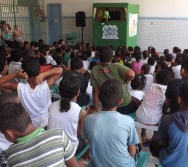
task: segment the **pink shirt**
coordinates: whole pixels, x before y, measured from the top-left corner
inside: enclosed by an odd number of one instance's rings
[[[133,71],[138,74],[139,73],[141,73],[141,68],[143,64],[143,62],[140,62],[137,61],[133,62]]]

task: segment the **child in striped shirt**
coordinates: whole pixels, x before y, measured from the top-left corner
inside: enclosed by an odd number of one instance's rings
[[[67,136],[63,131],[59,129],[55,129],[46,131],[43,128],[37,129],[32,125],[31,119],[29,115],[21,105],[21,104],[11,102],[0,105],[0,129],[1,133],[3,133],[7,140],[8,140],[15,144],[11,145],[6,151],[5,149],[5,154],[7,158],[8,164],[11,166],[20,166],[18,167],[32,166],[38,167],[45,166],[59,166],[64,167],[65,165],[68,167],[79,167],[80,165],[76,160],[74,156],[76,149]]]

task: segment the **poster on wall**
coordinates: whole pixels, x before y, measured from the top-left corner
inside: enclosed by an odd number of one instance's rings
[[[103,28],[103,34],[102,39],[119,39],[118,34],[118,29],[116,25],[105,25]]]
[[[138,21],[137,23],[138,19],[138,14],[131,14],[130,12],[129,17],[129,37],[132,37],[137,35],[137,25]]]

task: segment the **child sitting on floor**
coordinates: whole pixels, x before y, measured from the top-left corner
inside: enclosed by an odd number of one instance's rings
[[[48,129],[59,128],[60,128],[65,131],[65,132],[73,143],[77,149],[77,152],[79,152],[83,149],[84,143],[80,136],[81,136],[82,129],[85,117],[86,117],[86,111],[81,109],[81,107],[76,103],[77,99],[78,94],[79,96],[80,86],[80,82],[78,78],[74,76],[75,77],[71,77],[63,78],[61,81],[59,85],[59,93],[61,97],[61,100],[55,101],[49,108],[49,114]]]
[[[102,104],[102,111],[97,112],[93,114],[88,115],[85,120],[83,129],[82,134],[82,138],[88,140],[90,146],[91,156],[91,166],[98,166],[102,167],[106,166],[123,167],[127,166],[132,167],[136,167],[134,157],[136,153],[136,147],[135,145],[139,143],[134,123],[133,119],[128,116],[120,114],[117,110],[117,105],[119,105],[123,102],[122,95],[122,86],[119,81],[114,79],[110,79],[103,83],[100,89],[99,98]]]
[[[163,115],[162,111],[162,107],[165,101],[165,93],[167,86],[168,83],[171,78],[170,73],[168,70],[160,70],[156,75],[156,83],[153,83],[146,93],[144,98],[141,104],[137,110],[136,113],[136,117],[137,121],[144,124],[155,125],[159,123]],[[144,146],[145,144],[146,146],[149,141],[149,140],[146,135],[146,129],[142,129],[141,135]]]
[[[79,167],[80,165],[76,160],[74,156],[76,149],[67,136],[63,130],[57,129],[50,130],[45,132],[44,128],[37,129],[32,125],[31,119],[29,115],[22,106],[23,105],[16,103],[10,102],[0,106],[0,131],[5,135],[6,139],[15,144],[11,145],[5,152],[5,156],[7,157],[8,163],[11,166],[20,166],[18,167],[35,166],[39,167],[46,166],[60,166],[64,167],[65,165],[69,167]]]

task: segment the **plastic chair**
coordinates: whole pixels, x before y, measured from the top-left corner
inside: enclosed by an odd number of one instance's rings
[[[50,90],[52,101],[53,102],[57,100],[61,99],[61,97],[58,92],[59,91],[57,86],[53,86],[49,88],[51,89]]]
[[[157,125],[147,125],[140,123],[136,121],[135,122],[135,126],[137,127],[146,129],[154,131],[158,131],[159,126]]]
[[[130,116],[135,122],[136,118],[136,113],[134,111],[133,113],[126,114],[124,115]]]
[[[149,153],[147,152],[143,152],[142,150],[139,154],[139,158],[138,163],[136,167],[146,167],[149,157]],[[91,165],[91,160],[88,165],[88,167],[92,166]]]
[[[159,158],[155,157],[151,155],[150,154],[149,162],[153,164],[158,165],[158,167],[165,167],[160,163]]]
[[[69,33],[68,33],[66,38],[67,44],[68,45],[75,45],[77,43],[78,39],[78,32],[71,32]]]
[[[138,162],[137,167],[146,167],[150,154],[147,152],[141,151],[139,154],[139,158]]]
[[[78,160],[82,158],[85,153],[89,150],[89,144],[87,144],[80,152],[75,155],[76,159]]]

